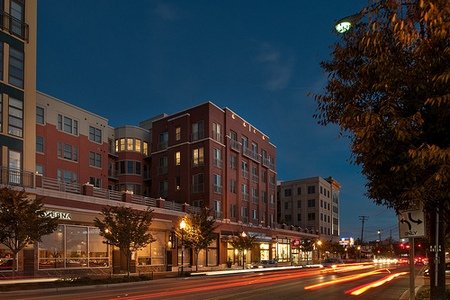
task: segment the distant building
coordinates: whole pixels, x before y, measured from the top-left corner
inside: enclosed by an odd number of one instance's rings
[[[341,186],[337,181],[330,177],[325,179],[321,177],[313,177],[309,178],[279,182],[278,187],[278,223],[290,226],[296,226],[308,231],[318,234],[322,238],[338,241],[340,234],[339,203],[339,194]]]

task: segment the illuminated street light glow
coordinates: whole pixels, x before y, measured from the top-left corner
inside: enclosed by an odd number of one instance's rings
[[[340,22],[335,25],[335,28],[338,33],[344,33],[351,29],[352,23],[350,21],[346,20]]]

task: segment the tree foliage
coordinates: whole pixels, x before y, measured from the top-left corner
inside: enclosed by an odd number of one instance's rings
[[[13,254],[13,274],[16,269],[17,260],[16,262],[17,255],[27,244],[35,242],[40,242],[42,236],[49,234],[56,230],[58,217],[48,217],[43,209],[42,199],[29,196],[24,190],[19,191],[5,187],[0,189],[0,226],[3,230],[0,230],[0,243],[4,244]]]
[[[95,218],[94,223],[100,230],[100,235],[106,239],[108,244],[118,247],[127,260],[127,268],[128,276],[130,273],[130,265],[132,252],[139,250],[155,240],[149,231],[153,216],[150,208],[144,211],[133,210],[133,208],[121,206],[109,206],[102,209],[102,219]]]
[[[434,213],[439,207],[441,226],[447,237],[449,233],[450,203],[450,51],[449,43],[450,29],[450,7],[447,0],[424,0],[406,1],[388,0],[376,2],[374,6],[364,9],[365,14],[351,31],[341,36],[340,40],[334,47],[331,60],[322,63],[322,67],[328,74],[328,81],[324,94],[314,96],[318,103],[318,112],[316,116],[321,124],[333,123],[340,126],[341,133],[350,137],[354,163],[362,166],[362,172],[367,178],[368,196],[377,203],[392,207],[398,211],[414,205],[421,205],[429,213]]]
[[[204,208],[199,212],[193,212],[182,218],[186,223],[186,228],[182,229],[178,228],[175,231],[177,236],[180,241],[183,236],[183,241],[186,247],[191,248],[194,253],[196,261],[196,270],[198,270],[198,253],[202,250],[206,250],[209,245],[217,238],[217,234],[214,232],[217,227],[215,218],[210,215],[210,209]]]
[[[240,251],[248,250],[252,249],[253,246],[256,242],[257,237],[256,235],[252,235],[246,234],[243,230],[242,233],[241,233],[237,235],[233,235],[230,242],[233,247],[234,248]]]

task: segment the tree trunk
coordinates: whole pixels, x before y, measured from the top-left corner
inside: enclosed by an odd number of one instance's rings
[[[196,263],[196,272],[198,272],[198,259],[199,259],[198,255],[199,251],[194,251],[195,255]]]

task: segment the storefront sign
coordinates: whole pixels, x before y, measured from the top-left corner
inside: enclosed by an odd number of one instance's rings
[[[67,212],[53,211],[45,211],[45,216],[52,217],[56,217],[63,220],[71,220],[71,214]]]

